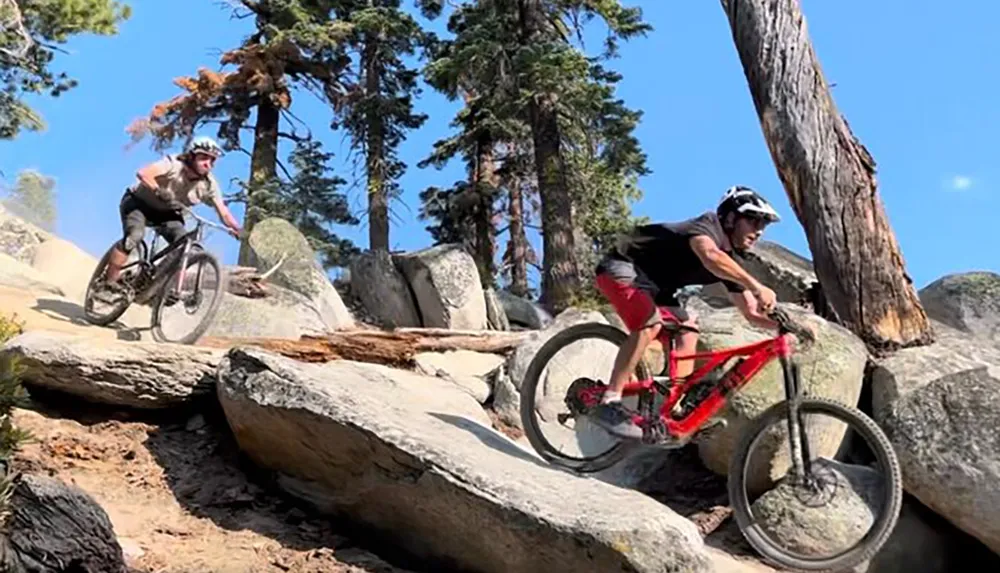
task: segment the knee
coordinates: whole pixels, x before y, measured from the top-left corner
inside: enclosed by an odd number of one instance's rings
[[[140,231],[131,230],[119,241],[118,246],[121,251],[126,254],[131,254],[141,241],[143,233]]]

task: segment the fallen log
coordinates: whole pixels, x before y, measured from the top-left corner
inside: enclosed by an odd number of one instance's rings
[[[334,360],[347,360],[382,364],[395,367],[411,368],[415,366],[414,355],[423,352],[441,352],[453,350],[467,350],[479,352],[504,354],[515,349],[531,332],[461,331],[427,328],[404,328],[391,331],[363,330],[340,331],[320,336],[307,335],[297,339],[235,338],[207,337],[200,340],[198,345],[219,348],[230,348],[238,346],[255,346],[304,362],[326,362]]]

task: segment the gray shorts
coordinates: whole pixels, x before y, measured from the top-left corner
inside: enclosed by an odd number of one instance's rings
[[[659,323],[663,320],[660,312],[652,312],[645,307],[653,306],[665,309],[679,321],[688,322],[691,317],[675,296],[676,289],[667,292],[654,282],[640,269],[631,262],[611,257],[605,257],[596,268],[596,273],[611,278],[616,284],[612,292],[606,293],[616,310],[626,323],[636,320],[635,313],[650,313],[646,325]],[[633,300],[634,291],[640,291],[648,296],[649,301],[626,302]],[[627,304],[629,308],[618,308]]]
[[[154,208],[147,204],[127,190],[120,201],[120,215],[122,223],[123,237],[120,246],[124,252],[129,253],[141,242],[147,226],[152,228],[169,243],[177,242],[186,232],[183,214],[178,211],[166,211]]]

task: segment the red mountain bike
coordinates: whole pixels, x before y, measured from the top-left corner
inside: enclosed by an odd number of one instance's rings
[[[751,344],[683,355],[675,350],[676,337],[683,332],[699,330],[674,322],[665,323],[658,338],[665,349],[664,373],[652,376],[644,359],[638,363],[634,381],[627,384],[622,397],[637,396],[636,422],[643,430],[643,440],[619,440],[595,455],[575,457],[556,450],[542,433],[543,425],[562,424],[587,416],[599,403],[607,385],[588,378],[578,378],[570,384],[563,400],[569,411],[545,419],[546,408],[537,402],[539,386],[547,387],[543,374],[556,352],[578,341],[600,339],[619,346],[626,340],[626,333],[611,325],[596,323],[575,325],[556,334],[541,347],[528,368],[521,388],[521,417],[528,439],[536,451],[550,463],[580,473],[598,472],[620,462],[632,447],[641,444],[673,448],[681,448],[715,425],[709,421],[726,405],[727,397],[752,381],[755,375],[775,359],[781,362],[786,400],[773,405],[749,423],[731,457],[728,473],[728,492],[736,520],[747,541],[765,558],[778,566],[809,571],[843,571],[873,557],[881,548],[897,523],[902,501],[902,481],[899,462],[888,439],[874,421],[858,409],[825,398],[803,396],[797,363],[792,360],[794,344],[791,333],[811,344],[810,332],[795,323],[784,310],[777,310],[770,315],[780,326],[778,336]],[[754,500],[747,490],[752,448],[777,424],[790,448],[791,467],[784,481],[814,497],[831,486],[831,472],[812,459],[807,428],[802,418],[808,413],[829,416],[845,426],[852,440],[863,439],[869,446],[875,466],[888,478],[873,504],[877,508],[871,529],[852,546],[832,555],[808,555],[795,548],[783,548],[769,536],[751,508]],[[705,361],[683,380],[676,377],[677,362],[691,359]],[[706,375],[733,358],[736,362],[714,381]],[[657,396],[663,400],[659,409],[655,405]],[[836,488],[838,479],[833,475],[832,486]]]

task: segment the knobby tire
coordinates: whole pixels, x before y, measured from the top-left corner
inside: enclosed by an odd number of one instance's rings
[[[226,290],[226,278],[223,274],[221,266],[213,255],[205,251],[193,250],[188,254],[187,267],[195,266],[200,262],[205,262],[213,268],[218,278],[214,296],[204,317],[201,321],[190,333],[178,340],[169,340],[162,331],[162,313],[166,299],[166,295],[170,288],[176,283],[178,274],[184,270],[184,266],[179,262],[157,296],[152,315],[152,334],[157,341],[188,345],[197,341],[208,329],[216,315]],[[179,301],[174,304],[183,304],[183,301]]]

